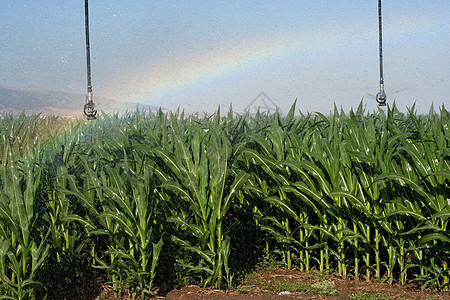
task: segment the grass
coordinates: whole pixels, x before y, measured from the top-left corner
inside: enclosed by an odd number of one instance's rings
[[[333,282],[329,281],[320,281],[322,282],[318,282],[311,285],[312,291],[313,291],[320,294],[326,294],[333,295],[337,294],[337,291]]]
[[[285,278],[281,279],[275,279],[271,281],[263,281],[262,283],[265,287],[274,292],[279,293],[284,291],[291,292],[314,292],[320,294],[326,294],[333,295],[337,293],[337,292],[333,283],[329,281],[323,281],[311,284],[305,283],[301,281],[289,281]]]
[[[279,276],[274,277],[272,274],[278,273],[273,269],[267,272],[267,269],[262,269],[258,272],[253,272],[247,275],[237,287],[237,291],[247,294],[258,293],[265,291],[270,291],[275,293],[288,292],[313,292],[319,294],[335,295],[337,292],[333,282],[329,280],[329,275],[317,275],[317,272],[308,273],[304,279],[297,278],[289,275]]]
[[[263,286],[274,292],[279,293],[283,291],[294,292],[306,292],[311,290],[311,286],[304,283],[300,281],[288,281],[285,276],[283,279],[274,279],[270,281],[264,281],[262,282]]]
[[[350,300],[392,300],[392,297],[386,294],[381,294],[376,291],[363,290],[356,293],[350,294],[349,297]]]

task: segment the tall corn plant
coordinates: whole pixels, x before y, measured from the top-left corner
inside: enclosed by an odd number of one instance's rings
[[[336,110],[331,120],[320,114],[313,119],[309,129],[289,135],[290,154],[283,163],[284,167],[290,170],[291,174],[289,181],[282,189],[290,194],[297,207],[303,210],[304,216],[315,216],[311,219],[306,218],[301,225],[305,234],[300,236],[301,241],[307,233],[312,234],[315,230],[314,237],[304,245],[305,249],[320,249],[319,254],[314,259],[318,261],[320,271],[329,268],[329,262],[330,254],[334,254],[338,262],[338,273],[346,277],[345,242],[351,239],[356,239],[359,235],[348,228],[348,221],[345,216],[346,207],[352,204],[356,206],[361,205],[354,195],[354,180],[351,173],[344,167],[348,162],[348,158],[342,150],[343,145],[340,133],[344,121],[343,114],[338,114]],[[307,256],[306,267],[309,268],[309,259],[310,253],[306,252]],[[329,248],[333,239],[338,246]]]
[[[273,115],[269,124],[249,137],[246,148],[242,152],[242,159],[251,177],[245,188],[247,194],[258,196],[266,201],[254,202],[255,217],[261,225],[261,229],[266,232],[277,241],[272,251],[281,252],[283,263],[290,269],[293,257],[301,270],[310,270],[312,260],[311,251],[327,245],[323,240],[319,241],[313,237],[318,227],[311,224],[317,218],[322,218],[323,214],[316,203],[296,188],[307,183],[315,186],[301,166],[311,137],[311,115],[303,116],[294,120],[295,102],[286,117],[281,118],[278,114]]]
[[[80,146],[81,140],[80,133],[82,129],[82,123],[78,122],[65,130],[62,134],[51,138],[46,142],[45,151],[41,151],[41,162],[40,166],[42,170],[41,181],[41,197],[45,206],[45,212],[42,216],[43,224],[50,232],[48,240],[50,251],[46,267],[46,276],[47,286],[51,289],[56,286],[67,285],[71,288],[75,286],[97,284],[96,271],[92,269],[92,262],[89,250],[95,240],[86,234],[83,226],[71,218],[75,214],[83,215],[79,202],[68,192],[74,171],[79,168],[80,160],[77,152],[82,150]]]
[[[10,113],[4,113],[0,115],[0,163],[6,163],[9,152],[11,152],[13,159],[17,159],[26,153],[28,148],[36,147],[46,141],[54,135],[60,132],[65,126],[73,123],[71,120],[62,118],[58,116],[42,116],[39,114],[27,115],[23,112],[18,114]]]
[[[364,260],[366,264],[366,278],[370,277],[370,257],[375,253],[377,279],[381,279],[382,266],[386,269],[387,279],[391,282],[395,279],[399,279],[401,283],[405,283],[408,268],[418,267],[417,261],[423,260],[424,256],[421,245],[429,249],[424,243],[436,244],[436,240],[445,241],[446,237],[442,230],[432,222],[434,216],[446,218],[446,201],[435,201],[435,197],[445,200],[445,182],[447,166],[445,155],[440,157],[445,151],[445,137],[434,112],[424,117],[417,117],[411,110],[408,116],[401,115],[395,107],[389,108],[386,117],[383,112],[363,118],[351,113],[351,122],[347,123],[346,137],[351,143],[347,144],[346,151],[351,155],[352,167],[356,172],[360,191],[358,195],[366,205],[369,214],[367,219],[358,219],[357,223],[364,237],[363,241],[366,245]],[[441,181],[440,190],[435,182],[437,173]],[[420,268],[420,275],[427,277],[425,269]],[[381,254],[388,259],[383,261],[379,258]],[[431,133],[430,128],[439,128]],[[358,130],[362,125],[364,130]],[[373,238],[370,232],[374,232]]]
[[[309,236],[309,241],[320,249],[319,265],[321,269],[324,264],[324,255],[328,269],[328,256],[326,247],[331,246],[330,250],[337,260],[339,273],[345,277],[351,257],[353,263],[354,276],[359,277],[360,261],[363,257],[366,278],[370,279],[371,270],[375,270],[376,276],[381,279],[382,265],[386,266],[388,276],[392,278],[395,265],[400,268],[401,282],[405,282],[405,275],[408,267],[405,259],[412,256],[410,239],[405,239],[405,235],[414,233],[418,230],[402,226],[408,215],[419,216],[416,209],[408,213],[403,201],[405,196],[421,195],[427,199],[431,191],[425,192],[425,187],[417,190],[414,181],[403,180],[404,175],[419,177],[409,174],[414,169],[407,160],[420,162],[418,154],[411,160],[405,156],[408,152],[402,148],[402,141],[411,134],[411,126],[419,124],[412,115],[408,121],[397,112],[395,108],[389,109],[387,119],[381,110],[378,115],[364,116],[361,104],[355,115],[352,111],[349,117],[336,111],[331,119],[319,114],[307,130],[286,136],[283,130],[277,134],[255,135],[253,145],[243,151],[246,155],[246,160],[255,166],[251,172],[259,174],[249,180],[246,191],[266,197],[278,190],[279,195],[266,198],[273,203],[278,203],[271,210],[265,211],[266,220],[272,220],[271,226],[265,226],[281,244],[288,240],[294,244],[298,243],[310,248],[312,247],[304,243],[304,235],[299,235],[299,240],[291,240],[290,236],[279,234],[284,231],[290,235],[292,231],[284,225],[298,222],[298,214],[304,211],[308,216],[315,215],[312,223],[300,222],[301,228],[317,230],[317,235]],[[279,210],[294,218],[290,222],[279,221]],[[420,241],[423,242],[431,238],[445,240],[445,235],[435,233]],[[438,171],[441,181],[441,187],[445,186],[446,171]],[[435,216],[446,218],[445,207],[441,205],[442,212]],[[385,252],[389,259],[382,262],[381,257]],[[392,203],[393,199],[400,199],[401,205]],[[406,224],[416,224],[418,220],[410,220]],[[435,162],[446,162],[443,156]],[[445,139],[436,134],[441,144]],[[433,225],[427,225],[421,229],[431,229]],[[285,149],[278,154],[276,147]],[[374,255],[376,267],[371,264]],[[285,179],[290,182],[280,186]],[[349,252],[347,245],[353,249],[353,253]],[[446,130],[438,129],[442,133]],[[445,153],[445,149],[438,152]]]
[[[381,175],[379,179],[392,182],[396,192],[392,197],[391,204],[386,207],[387,217],[391,220],[390,224],[397,233],[399,242],[395,245],[388,244],[393,263],[397,263],[401,270],[400,283],[406,283],[407,268],[422,266],[418,278],[428,285],[439,288],[448,285],[448,260],[444,259],[441,263],[437,263],[437,257],[448,257],[448,245],[450,241],[447,228],[449,207],[448,194],[449,169],[447,148],[448,150],[448,133],[445,122],[441,123],[439,117],[431,110],[429,116],[416,116],[411,109],[404,122],[409,128],[409,134],[399,139],[398,158],[391,166],[396,166],[389,172]],[[448,112],[442,107],[441,116],[448,120]]]
[[[265,238],[267,254],[279,253],[284,264],[289,267],[296,263],[306,270],[316,266],[321,270],[335,267],[343,277],[352,269],[354,277],[371,277],[404,283],[410,280],[419,281],[424,287],[443,288],[448,287],[450,253],[448,229],[449,211],[449,114],[442,106],[440,114],[416,115],[412,110],[405,116],[394,107],[365,116],[362,105],[348,115],[336,110],[328,117],[321,114],[293,117],[293,108],[286,117],[258,113],[254,117],[247,114],[235,118],[231,110],[225,118],[219,112],[212,116],[186,116],[181,112],[168,116],[159,111],[154,115],[139,111],[122,116],[101,116],[97,121],[75,126],[69,134],[49,142],[47,152],[33,153],[18,161],[14,161],[16,145],[22,150],[28,144],[17,137],[12,144],[8,134],[3,134],[1,176],[0,251],[1,289],[6,298],[30,297],[40,280],[37,276],[50,254],[54,263],[80,254],[92,264],[107,271],[116,291],[127,289],[136,295],[149,295],[162,245],[162,231],[166,232],[178,246],[178,252],[165,257],[177,259],[180,267],[192,278],[204,284],[222,285],[224,277],[231,285],[232,273],[230,265],[234,212],[252,212],[255,234]],[[24,122],[13,131],[34,133],[32,123]],[[30,135],[31,143],[40,142]]]
[[[279,119],[278,112],[266,127],[257,132],[253,132],[247,139],[246,146],[240,153],[240,159],[248,172],[250,177],[244,189],[249,196],[258,200],[246,203],[253,210],[255,219],[261,229],[275,240],[275,244],[271,246],[267,241],[266,248],[267,255],[271,252],[279,252],[286,267],[290,269],[292,266],[292,258],[298,247],[297,239],[292,236],[298,232],[297,224],[300,217],[292,209],[286,194],[280,187],[288,183],[287,177],[290,175],[282,167],[282,162],[285,158],[286,154],[286,134],[281,126],[284,126]],[[291,121],[286,121],[286,126],[291,126]],[[295,106],[292,106],[290,115],[293,114]]]
[[[112,122],[114,127],[106,138],[98,137],[95,144],[83,154],[78,155],[81,166],[81,183],[72,175],[68,177],[69,187],[68,193],[74,195],[81,203],[86,215],[74,214],[66,217],[70,220],[78,222],[86,228],[87,234],[103,241],[97,245],[92,245],[91,251],[96,267],[107,270],[114,289],[118,293],[126,291],[135,296],[143,296],[152,294],[152,287],[157,265],[163,242],[159,230],[161,225],[157,213],[157,199],[154,192],[153,165],[131,148],[127,126],[122,127],[119,120],[106,119],[105,122]]]
[[[0,283],[1,299],[29,299],[34,297],[38,287],[44,287],[39,277],[39,273],[49,254],[49,245],[47,241],[49,232],[38,227],[39,211],[41,210],[36,201],[40,183],[41,173],[36,161],[37,153],[24,158],[22,162],[14,162],[10,156],[5,167],[0,165]]]
[[[185,265],[191,273],[198,274],[203,285],[213,284],[217,287],[222,286],[224,276],[231,285],[232,274],[229,269],[228,260],[230,248],[229,240],[223,227],[224,221],[234,195],[246,179],[246,175],[241,172],[235,173],[231,167],[233,155],[231,144],[224,134],[212,125],[202,125],[203,120],[198,119],[194,116],[184,119],[176,114],[170,116],[170,141],[159,148],[139,148],[145,153],[160,162],[161,177],[165,180],[160,184],[161,188],[171,193],[171,216],[167,219],[174,224],[181,233],[173,236],[173,241],[179,245],[182,249],[195,257],[189,262],[185,262],[181,257],[179,261]],[[217,115],[216,122],[220,122],[220,115]]]
[[[382,172],[385,172],[392,158],[392,142],[399,138],[397,134],[390,138],[387,128],[384,112],[380,110],[378,115],[364,116],[364,110],[361,104],[356,112],[351,111],[347,125],[347,129],[343,133],[347,142],[345,145],[345,151],[350,156],[351,161],[347,168],[351,169],[357,180],[356,184],[357,190],[357,194],[364,206],[366,214],[361,215],[355,214],[354,223],[354,227],[362,236],[363,249],[358,248],[358,244],[355,244],[355,250],[364,253],[363,257],[366,280],[370,280],[372,270],[375,270],[377,279],[381,280],[380,240],[381,242],[379,222],[385,222],[382,215],[381,217],[382,207],[379,202],[380,194],[380,190],[386,187],[381,182],[373,180]],[[355,277],[358,273],[359,259],[357,253],[355,253]],[[372,267],[371,259],[372,253],[375,253],[375,268]]]

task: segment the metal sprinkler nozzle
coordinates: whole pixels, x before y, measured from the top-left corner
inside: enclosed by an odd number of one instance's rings
[[[380,82],[380,92],[377,93],[376,97],[376,101],[377,101],[379,106],[381,107],[386,106],[386,102],[387,98],[385,93],[384,91],[384,87],[383,78]]]
[[[97,112],[94,107],[94,104],[92,98],[92,91],[89,91],[86,96],[85,104],[84,106],[84,110],[83,110],[88,120],[92,120],[96,119],[96,116]]]

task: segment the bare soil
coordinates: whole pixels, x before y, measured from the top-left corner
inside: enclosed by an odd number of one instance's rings
[[[178,287],[168,290],[163,288],[155,289],[156,299],[175,300],[268,300],[308,299],[313,300],[348,300],[350,294],[361,293],[369,293],[374,296],[378,294],[378,298],[370,298],[376,300],[400,299],[405,300],[450,300],[450,291],[446,291],[438,293],[427,290],[423,291],[416,285],[409,285],[403,286],[395,284],[391,285],[387,283],[369,282],[360,280],[346,279],[339,278],[331,275],[322,275],[316,272],[302,272],[295,270],[276,269],[269,271],[261,271],[252,275],[247,278],[237,287],[221,290],[210,288],[203,289],[197,286],[193,285]],[[334,286],[335,290],[333,294],[326,294],[312,291],[306,292],[302,292],[293,290],[289,291],[280,290],[280,287],[275,287],[276,282],[283,282],[288,289],[296,284],[300,284],[306,286],[310,286],[318,282],[331,282]],[[117,297],[108,292],[110,288],[105,285],[100,288],[100,294],[80,296],[79,294],[74,298],[69,295],[62,293],[49,294],[48,299],[80,299],[91,300],[95,299],[116,300],[127,300],[132,299],[128,296]]]
[[[333,276],[324,277],[318,273],[307,273],[291,270],[276,269],[270,272],[260,272],[254,277],[234,289],[224,290],[206,289],[202,289],[196,286],[188,286],[170,291],[165,297],[161,297],[161,299],[174,300],[223,300],[227,299],[234,300],[263,300],[272,299],[277,300],[300,299],[348,300],[350,294],[361,292],[371,292],[369,294],[382,296],[386,295],[394,299],[407,299],[424,300],[441,299],[450,300],[450,292],[444,292],[439,294],[428,291],[422,291],[415,285],[406,286],[392,285],[385,283],[368,282],[359,280],[344,279]],[[320,282],[329,281],[333,283],[336,291],[332,294],[322,294],[317,292],[279,291],[274,291],[270,284],[275,281],[282,282],[302,282],[309,286],[315,283]]]

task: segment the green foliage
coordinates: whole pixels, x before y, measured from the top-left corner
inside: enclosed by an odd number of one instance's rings
[[[21,157],[30,149],[36,148],[40,144],[47,141],[57,134],[61,133],[64,128],[75,123],[74,121],[56,116],[42,116],[38,114],[28,116],[23,112],[19,114],[7,113],[2,113],[0,116],[0,164],[6,164],[9,155],[15,158]]]
[[[50,247],[46,240],[50,231],[40,231],[39,226],[39,207],[36,207],[35,199],[37,194],[40,182],[41,170],[36,166],[35,155],[25,158],[21,166],[17,167],[14,161],[8,159],[6,167],[0,167],[1,188],[0,194],[0,293],[2,298],[17,299],[26,299],[34,294],[37,286],[42,286],[37,277],[40,270],[48,257]]]
[[[293,292],[295,291],[300,292],[304,292],[311,291],[311,287],[307,284],[300,281],[289,281],[285,278],[281,279],[275,279],[269,282],[265,282],[265,286],[269,288],[271,290],[277,293],[279,293],[283,291]]]
[[[333,295],[337,294],[337,291],[333,282],[329,281],[321,281],[311,285],[312,291],[313,291],[320,294],[326,294]]]
[[[66,285],[84,276],[94,284],[99,277],[110,283],[117,294],[127,293],[134,297],[150,296],[156,282],[198,283],[202,285],[231,286],[234,278],[264,262],[304,270],[334,271],[339,275],[404,283],[415,281],[428,288],[445,289],[449,287],[450,211],[450,114],[443,106],[438,114],[432,110],[428,115],[416,115],[413,108],[406,114],[400,113],[395,106],[367,115],[362,105],[346,114],[336,108],[330,115],[312,114],[294,116],[295,104],[286,117],[261,113],[235,116],[231,109],[226,116],[218,111],[210,116],[186,115],[179,111],[172,113],[138,111],[121,115],[103,115],[94,121],[66,121],[58,118],[18,115],[1,115],[0,155],[0,291],[5,297],[28,299],[54,285]],[[49,278],[64,278],[59,282],[48,282]],[[50,274],[56,269],[61,274]]]
[[[297,280],[289,280],[285,277],[281,278],[283,279],[276,278],[272,280],[267,280],[265,279],[258,283],[267,289],[273,292],[279,293],[282,292],[314,292],[320,294],[324,294],[335,295],[337,292],[333,282],[326,280],[321,281],[311,284],[307,283]],[[240,289],[244,289],[248,294],[252,290],[249,286],[244,286]]]
[[[352,300],[392,300],[392,297],[391,297],[386,294],[380,294],[377,292],[374,293],[367,290],[363,290],[365,291],[358,291],[357,293],[353,293],[349,295],[349,299]]]

